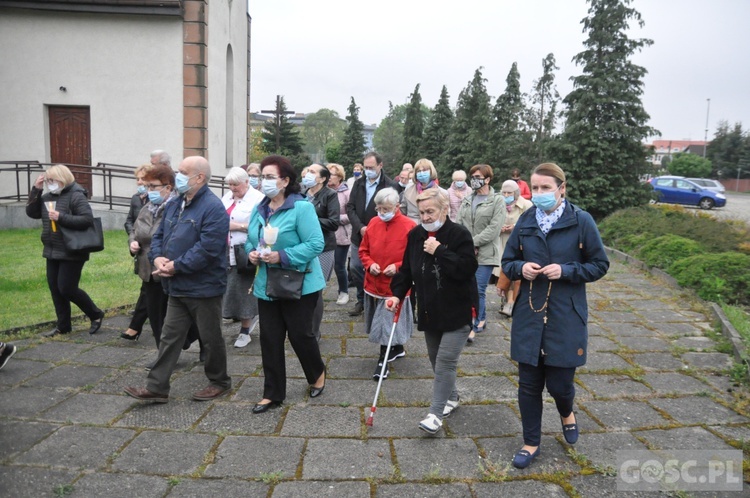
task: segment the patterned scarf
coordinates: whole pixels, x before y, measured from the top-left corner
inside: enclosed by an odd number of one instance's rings
[[[552,227],[559,219],[563,213],[566,205],[565,198],[563,200],[558,208],[550,214],[548,215],[542,210],[538,208],[536,210],[536,219],[539,226],[542,232],[547,235]]]

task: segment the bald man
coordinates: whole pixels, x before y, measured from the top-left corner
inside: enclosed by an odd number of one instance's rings
[[[210,385],[192,395],[195,401],[212,400],[228,392],[231,387],[231,379],[227,373],[226,348],[222,335],[222,297],[226,288],[227,244],[229,229],[229,217],[221,201],[208,187],[211,171],[208,161],[201,157],[193,156],[184,159],[180,164],[175,179],[175,188],[180,195],[166,203],[161,224],[153,236],[149,258],[156,269],[152,274],[161,281],[165,292],[169,297],[167,312],[163,326],[158,358],[148,374],[146,388],[126,387],[125,392],[136,399],[160,403],[167,403],[170,387],[170,378],[178,360],[190,326],[195,323],[206,352],[204,370]]]

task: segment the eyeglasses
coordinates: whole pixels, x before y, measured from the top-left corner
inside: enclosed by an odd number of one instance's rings
[[[162,184],[158,185],[154,184],[149,184],[145,187],[149,190],[159,190],[164,187],[166,186]]]
[[[480,180],[484,180],[485,178],[481,176],[471,176],[471,179]]]
[[[275,181],[279,179],[279,176],[273,175],[261,175],[259,178],[262,180],[270,180]]]
[[[247,175],[251,178],[258,178],[261,176],[259,175]]]

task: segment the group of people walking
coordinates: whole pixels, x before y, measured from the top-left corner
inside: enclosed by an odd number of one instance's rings
[[[319,345],[323,307],[322,292],[335,268],[339,306],[349,302],[349,272],[357,293],[351,316],[363,315],[369,340],[380,347],[373,379],[381,381],[389,375],[389,363],[404,356],[414,325],[423,332],[434,377],[430,410],[418,427],[434,435],[461,403],[456,381],[460,352],[487,328],[486,293],[494,272],[504,315],[512,316],[510,353],[519,370],[519,405],[522,417],[524,445],[513,458],[515,467],[526,468],[540,453],[542,393],[545,386],[555,400],[566,442],[575,443],[579,432],[573,409],[575,369],[587,360],[587,312],[585,284],[605,276],[609,264],[593,218],[566,200],[566,175],[555,163],[542,163],[532,171],[529,188],[517,172],[495,192],[493,167],[482,163],[454,173],[449,188],[441,188],[434,163],[422,158],[393,181],[385,174],[381,157],[373,151],[364,156],[357,179],[350,185],[340,164],[312,165],[299,180],[287,157],[271,155],[259,163],[231,169],[224,180],[229,190],[220,200],[208,187],[212,169],[202,157],[185,157],[175,174],[162,151],[156,151],[151,163],[136,170],[138,192],[133,198],[127,224],[129,247],[142,285],[134,316],[122,339],[137,340],[148,318],[159,353],[149,370],[145,387],[125,387],[125,393],[141,401],[168,402],[171,376],[182,349],[199,339],[208,386],[194,394],[195,401],[212,400],[231,389],[221,328],[222,319],[241,322],[235,347],[245,347],[258,324],[264,375],[263,394],[251,412],[258,414],[281,405],[286,397],[285,339],[289,340],[305,374],[310,398],[323,395],[327,376]],[[51,336],[70,332],[70,302],[77,304],[91,320],[90,334],[98,331],[104,314],[77,284],[88,253],[67,253],[55,225],[86,228],[94,219],[85,193],[65,166],[54,166],[36,180],[27,208],[29,216],[42,219],[47,276],[58,319]],[[393,312],[401,311],[395,324]]]

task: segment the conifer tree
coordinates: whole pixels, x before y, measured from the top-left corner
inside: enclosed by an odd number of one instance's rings
[[[263,148],[270,154],[278,154],[289,157],[295,155],[303,153],[302,139],[296,126],[290,122],[285,112],[287,108],[283,97],[281,97],[276,111],[278,114],[278,127],[276,118],[265,124],[262,135],[263,141]],[[278,148],[277,145],[277,127],[278,129]]]
[[[528,113],[528,128],[533,134],[533,141],[531,157],[536,164],[551,160],[548,156],[548,148],[553,136],[559,113],[560,97],[555,84],[555,76],[554,71],[560,69],[556,65],[554,54],[550,53],[542,61],[543,72],[541,77],[534,81],[531,99],[531,108]]]
[[[588,34],[583,50],[572,59],[582,67],[583,74],[573,77],[574,89],[564,98],[566,123],[559,149],[556,154],[568,178],[567,194],[573,201],[599,219],[619,209],[641,204],[648,200],[650,192],[639,180],[639,175],[645,171],[648,152],[643,144],[647,138],[659,134],[648,124],[649,116],[642,105],[643,79],[647,71],[630,60],[633,54],[654,43],[649,39],[632,39],[627,35],[632,21],[642,28],[643,22],[640,13],[630,7],[631,0],[588,0],[590,5],[587,17],[582,20],[583,30]]]
[[[356,104],[353,96],[348,109],[348,114],[346,118],[347,124],[341,144],[340,151],[340,158],[342,166],[344,166],[348,174],[352,174],[352,169],[354,164],[362,161],[365,150],[365,144],[363,131],[365,127],[359,118],[359,108]]]
[[[518,63],[514,62],[506,78],[506,87],[504,93],[499,96],[493,109],[494,125],[493,136],[494,154],[491,164],[494,168],[496,177],[501,178],[509,177],[508,173],[515,167],[525,167],[529,161],[528,153],[531,137],[526,131],[525,126],[526,111],[524,101],[524,97],[520,89],[520,74],[517,68]]]
[[[381,156],[388,176],[393,178],[395,174],[400,173],[401,165],[399,162],[403,155],[404,131],[404,126],[401,109],[403,106],[394,106],[389,100],[389,111],[385,118],[381,121],[374,133],[373,144],[375,148]]]
[[[402,152],[401,163],[413,163],[423,156],[422,141],[423,143],[424,117],[422,111],[422,100],[419,92],[420,84],[417,84],[413,92],[410,96],[410,101],[406,108],[406,118],[404,124],[403,153]]]
[[[451,169],[462,169],[468,172],[471,166],[481,163],[488,163],[492,155],[491,139],[492,123],[490,105],[490,99],[485,86],[486,81],[482,75],[482,70],[480,66],[475,72],[473,79],[469,82],[468,86],[461,91],[458,98],[455,116],[452,124],[446,152],[447,163]]]
[[[439,100],[433,110],[425,128],[423,144],[424,150],[424,156],[433,161],[442,184],[448,182],[454,170],[453,166],[447,161],[445,154],[452,123],[454,118],[452,110],[450,106],[449,95],[445,84],[442,88]]]

